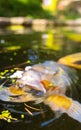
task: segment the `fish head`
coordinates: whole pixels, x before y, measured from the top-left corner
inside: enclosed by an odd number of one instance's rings
[[[45,88],[41,81],[41,73],[35,70],[31,69],[27,71],[26,71],[23,73],[21,78],[19,80],[18,78],[16,82],[16,86],[18,86],[19,88],[26,89],[24,88],[28,89],[28,88],[32,89],[43,92],[44,93],[46,93],[46,89]]]

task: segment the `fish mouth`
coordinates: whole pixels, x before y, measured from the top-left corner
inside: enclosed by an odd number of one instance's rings
[[[31,92],[36,94],[37,92],[37,95],[42,95],[46,93],[46,90],[43,84],[41,83],[43,82],[38,81],[24,82],[21,80],[22,81],[17,81],[15,86],[18,90],[18,88],[24,91],[25,92],[30,92],[31,94]]]

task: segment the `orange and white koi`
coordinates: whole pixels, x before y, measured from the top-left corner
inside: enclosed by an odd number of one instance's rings
[[[70,87],[72,83],[72,82],[77,80],[76,79],[75,77],[77,76],[73,77],[73,81],[72,80],[70,77],[70,75],[69,70],[74,72],[72,73],[76,73],[75,72],[73,69],[69,69],[69,68],[64,66],[52,61],[47,61],[45,62],[41,64],[34,65],[30,67],[29,66],[25,68],[25,71],[23,73],[18,71],[19,72],[17,72],[13,75],[12,76],[13,79],[14,75],[17,77],[19,76],[19,77],[16,82],[16,85],[20,88],[24,88],[24,86],[29,86],[34,89],[40,91],[42,91],[45,95],[46,91],[45,87],[42,82],[42,81],[46,81],[45,80],[52,83],[53,86],[58,86],[59,89],[60,87],[61,93],[65,94],[68,88],[69,88],[71,92],[71,87]]]
[[[11,76],[11,78],[18,77],[18,78],[15,85],[7,89],[7,93],[5,89],[5,91],[0,90],[2,91],[0,92],[2,95],[0,98],[2,100],[6,100],[6,98],[7,96],[8,101],[25,102],[31,100],[36,100],[36,102],[39,102],[39,98],[40,100],[41,98],[40,103],[42,101],[46,104],[54,111],[59,111],[62,113],[66,113],[71,117],[75,119],[80,122],[81,122],[81,104],[76,101],[72,100],[72,99],[65,96],[66,94],[67,89],[71,90],[70,91],[71,94],[72,92],[71,86],[72,82],[72,81],[76,82],[77,78],[75,75],[75,73],[76,73],[74,69],[69,69],[69,68],[55,62],[51,61],[47,61],[43,63],[31,66],[31,67],[29,66],[25,68],[25,71],[18,72],[18,71]],[[27,93],[28,87],[36,90],[39,91],[43,92],[42,96],[38,98],[38,97],[33,99],[33,96],[26,96],[29,94]],[[9,92],[15,95],[19,95],[19,98],[15,97],[12,99],[9,98],[9,94],[7,94]],[[70,77],[70,73],[73,72],[74,75],[72,80]],[[6,97],[5,95],[5,92],[6,93]],[[3,91],[3,94],[2,93]]]

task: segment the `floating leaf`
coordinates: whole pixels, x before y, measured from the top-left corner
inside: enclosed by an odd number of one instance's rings
[[[13,82],[11,83],[15,83],[16,80],[14,79],[10,80]]]
[[[21,114],[21,118],[23,119],[24,118],[24,114]]]
[[[13,120],[17,120],[17,119],[12,117],[10,112],[7,110],[3,110],[5,111],[2,111],[0,115],[0,119],[7,120],[5,121],[11,122]]]
[[[12,69],[9,71],[13,73],[14,71],[14,69]]]
[[[30,59],[29,61],[28,59],[27,63],[31,63]]]

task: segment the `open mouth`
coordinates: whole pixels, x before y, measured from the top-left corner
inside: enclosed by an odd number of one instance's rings
[[[10,95],[17,96],[26,94],[30,94],[34,96],[39,97],[44,95],[44,92],[39,89],[35,89],[35,86],[26,85],[24,84],[25,85],[21,84],[19,86],[17,85],[14,86],[14,85],[9,88],[10,93],[12,94]]]

